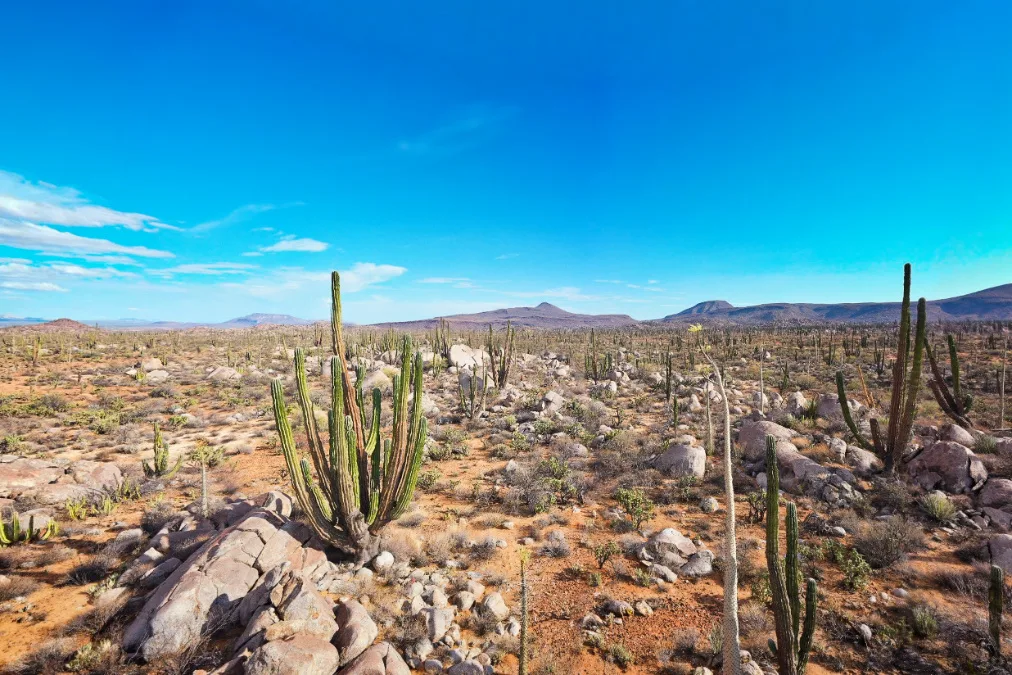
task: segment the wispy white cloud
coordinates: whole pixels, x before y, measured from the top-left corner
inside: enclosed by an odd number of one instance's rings
[[[504,254],[501,254],[495,257],[496,260],[504,260],[511,259],[519,257],[519,253],[508,253]]]
[[[245,252],[241,254],[242,256],[247,257],[261,257],[264,255],[262,252],[256,251],[248,251],[250,252]]]
[[[499,131],[502,125],[518,111],[515,107],[478,104],[470,107],[454,118],[441,125],[410,138],[404,139],[398,142],[397,149],[404,154],[420,155],[437,154],[451,154],[469,149],[486,141]]]
[[[199,233],[222,227],[226,227],[249,220],[258,214],[274,210],[279,207],[272,204],[248,204],[235,209],[222,218],[208,221],[199,224],[190,229],[190,232]],[[268,230],[271,228],[256,228]]]
[[[123,246],[107,240],[85,237],[29,222],[8,219],[0,217],[0,244],[14,248],[48,253],[119,254],[149,258],[171,258],[175,256],[170,252],[140,246]]]
[[[403,267],[386,264],[377,264],[369,262],[363,263],[356,263],[348,270],[340,272],[342,291],[353,293],[373,285],[378,284],[403,275],[407,270]]]
[[[272,245],[260,248],[259,252],[322,252],[328,248],[330,244],[309,238],[297,238],[293,236],[288,236]]]
[[[156,217],[141,213],[120,211],[102,206],[90,204],[76,189],[56,186],[43,182],[34,183],[17,174],[0,171],[0,216],[15,220],[71,227],[95,227],[118,226],[137,231],[155,229],[178,229],[159,221]]]
[[[53,292],[65,292],[68,290],[55,284],[47,282],[0,282],[0,288],[18,290],[42,291]]]
[[[220,286],[264,298],[275,298],[300,290],[318,292],[329,287],[330,272],[308,270],[298,267],[282,267],[262,275],[242,281],[221,282]],[[342,293],[352,294],[403,275],[408,270],[400,266],[367,262],[354,263],[350,269],[340,271]]]
[[[175,275],[208,275],[217,276],[224,275],[247,274],[258,266],[248,264],[223,262],[215,263],[197,263],[183,264],[168,268],[148,270],[150,273],[159,276],[167,277]]]

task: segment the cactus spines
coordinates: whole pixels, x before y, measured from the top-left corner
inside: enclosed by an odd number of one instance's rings
[[[779,545],[779,474],[775,436],[766,436],[767,487],[766,492],[767,504],[766,559],[769,573],[775,623],[776,642],[771,641],[771,649],[776,656],[780,675],[804,675],[815,632],[817,596],[817,584],[813,578],[806,582],[805,612],[802,620],[799,584],[800,575],[798,553],[798,519],[796,506],[792,503],[787,503],[786,516],[786,538],[787,552],[781,560]]]
[[[1004,588],[1004,569],[996,565],[992,565],[990,569],[990,579],[988,608],[989,620],[989,633],[993,657],[997,659],[1001,657],[1001,631],[1003,620]]]
[[[149,478],[158,478],[171,479],[181,467],[183,460],[182,453],[177,459],[177,461],[173,467],[169,468],[169,456],[168,447],[163,438],[157,421],[154,425],[153,458],[151,465],[146,460],[142,461],[142,466],[145,476]]]
[[[348,366],[342,328],[339,273],[332,272],[331,405],[327,415],[328,445],[322,439],[305,374],[305,353],[299,348],[295,354],[295,377],[299,403],[308,441],[308,458],[300,457],[288,419],[282,380],[272,381],[271,390],[276,426],[296,497],[314,531],[329,545],[355,555],[361,562],[373,556],[379,543],[377,533],[386,524],[402,515],[412,498],[427,437],[427,423],[422,414],[422,360],[420,354],[411,355],[411,339],[404,337],[399,374],[393,378],[393,420],[389,438],[381,438],[381,392],[377,388],[372,391],[372,415],[366,417],[361,386],[352,381]]]

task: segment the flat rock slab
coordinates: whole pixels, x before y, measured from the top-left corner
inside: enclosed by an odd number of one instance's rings
[[[123,481],[122,473],[116,464],[110,462],[53,460],[0,455],[0,498],[32,497],[39,503],[47,505],[63,505],[68,500],[116,489]]]

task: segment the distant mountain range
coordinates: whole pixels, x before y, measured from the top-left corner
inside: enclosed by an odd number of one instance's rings
[[[180,322],[164,321],[150,321],[130,318],[79,322],[70,322],[79,328],[96,328],[126,331],[169,330],[180,330],[190,328],[206,328],[229,329],[254,328],[261,326],[282,325],[299,326],[310,325],[315,322],[288,315],[255,313],[219,323]],[[37,318],[22,318],[5,315],[0,317],[0,328],[8,326],[46,326],[71,328],[66,318],[53,321]]]
[[[657,326],[697,323],[701,322],[741,325],[776,324],[799,325],[829,323],[873,324],[899,321],[900,302],[815,304],[811,303],[771,303],[737,308],[722,300],[710,300],[657,320],[639,321],[625,314],[581,314],[569,312],[546,302],[533,307],[515,307],[470,314],[459,314],[414,321],[373,324],[378,328],[401,330],[432,330],[443,319],[459,330],[480,330],[488,327],[501,328],[509,321],[516,327],[561,329],[598,328],[618,328],[638,325]],[[966,295],[927,302],[929,321],[999,320],[1012,322],[1012,284],[1006,284]],[[191,328],[241,329],[275,325],[306,326],[316,322],[288,315],[255,313],[219,323],[190,323],[131,319],[73,322],[77,326],[97,327],[115,330],[175,330]],[[0,326],[48,325],[45,319],[0,315]]]
[[[774,303],[736,308],[724,301],[706,301],[676,314],[664,317],[658,323],[691,323],[703,320],[737,324],[760,324],[769,323],[792,324],[838,323],[872,324],[897,322],[899,318],[901,302],[820,304],[802,303]],[[929,321],[993,320],[1012,321],[1012,284],[1007,284],[965,295],[946,299],[926,302]]]
[[[634,325],[641,323],[628,315],[620,314],[595,315],[571,313],[544,301],[535,307],[521,307],[507,308],[471,314],[460,314],[415,321],[376,324],[377,327],[404,330],[427,330],[438,326],[441,319],[458,329],[486,329],[490,324],[495,328],[500,328],[511,322],[514,327],[537,328],[615,328]]]

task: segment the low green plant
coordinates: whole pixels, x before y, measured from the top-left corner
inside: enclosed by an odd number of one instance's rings
[[[915,605],[911,610],[912,628],[914,635],[919,638],[930,639],[936,635],[939,627],[937,618],[934,609],[927,605]]]
[[[943,494],[937,493],[929,493],[920,499],[920,507],[926,514],[934,520],[940,523],[950,522],[955,516],[958,510],[956,506],[948,497]]]
[[[36,528],[34,515],[29,517],[27,527],[23,527],[22,523],[18,514],[12,510],[9,521],[5,522],[0,516],[0,548],[14,544],[48,540],[58,534],[59,526],[55,520],[50,520],[44,527]]]
[[[434,469],[420,473],[416,484],[418,488],[424,491],[427,491],[433,488],[442,475],[440,471]]]
[[[65,505],[65,510],[69,519],[73,521],[80,521],[87,517],[88,513],[88,506],[85,498],[81,497],[76,499],[68,499]]]
[[[607,651],[609,659],[621,668],[626,668],[634,662],[634,657],[631,651],[623,645],[617,644],[609,647]]]
[[[863,556],[857,550],[851,549],[844,549],[846,552],[839,557],[837,561],[844,576],[843,584],[851,591],[859,591],[863,589],[867,586],[871,572],[871,568]]]
[[[655,507],[654,502],[639,488],[630,488],[632,489],[619,488],[615,494],[616,499],[622,506],[632,521],[635,529],[639,529],[642,523],[653,518]]]
[[[594,546],[593,551],[595,559],[600,569],[604,568],[605,564],[613,557],[620,554],[621,550],[614,540],[610,540],[605,543]]]

